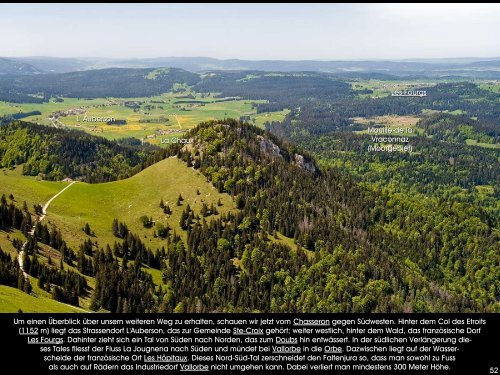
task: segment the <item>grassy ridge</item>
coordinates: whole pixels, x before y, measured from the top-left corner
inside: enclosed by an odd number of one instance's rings
[[[22,166],[19,166],[14,169],[8,169],[6,168],[0,169],[0,195],[5,194],[7,196],[12,193],[15,199],[14,203],[20,207],[22,207],[23,201],[26,201],[29,209],[32,210],[34,204],[42,204],[42,205],[58,192],[67,186],[68,182],[43,181],[31,176],[26,176],[22,174]]]
[[[131,231],[140,235],[145,244],[153,250],[166,245],[165,240],[154,237],[154,228],[144,228],[138,218],[143,215],[151,216],[157,223],[167,224],[183,237],[186,233],[180,229],[179,222],[181,213],[188,203],[194,211],[199,213],[203,202],[217,206],[219,198],[223,206],[216,207],[219,212],[226,212],[235,208],[230,195],[220,194],[199,172],[187,167],[185,163],[176,158],[168,158],[144,170],[131,178],[110,183],[90,184],[79,182],[71,187],[55,199],[49,207],[44,223],[55,226],[60,229],[67,243],[75,250],[88,237],[81,229],[88,222],[96,236],[91,239],[98,242],[101,247],[119,240],[111,234],[111,223],[115,217],[126,223]],[[40,181],[21,174],[21,166],[13,170],[1,170],[0,175],[0,194],[14,194],[15,204],[20,206],[25,198],[31,210],[34,203],[43,204],[68,184],[68,183]],[[73,307],[53,301],[50,294],[38,288],[36,279],[32,278],[33,295],[27,295],[19,290],[2,286],[5,290],[0,290],[0,312],[16,312],[20,309],[26,312],[57,312],[80,311]],[[14,237],[24,239],[20,231],[8,232],[0,231],[0,247],[14,256],[18,254],[11,244]],[[39,260],[43,263],[47,263],[47,254],[51,254],[53,261],[58,262],[58,253],[45,245],[41,245]],[[161,271],[147,268],[144,269],[152,275],[157,286],[161,284]],[[174,211],[167,217],[159,207],[160,198]],[[81,298],[80,303],[85,308],[89,308],[90,298]],[[184,199],[182,206],[175,205],[180,193]],[[89,287],[94,288],[94,280],[88,277]],[[65,264],[66,269],[74,269]]]
[[[199,172],[187,167],[185,163],[176,158],[168,158],[144,170],[131,178],[110,183],[96,184],[77,183],[67,190],[52,203],[48,210],[47,222],[55,224],[62,232],[63,236],[71,246],[75,247],[88,237],[81,229],[88,222],[97,236],[92,239],[98,241],[99,245],[113,244],[116,239],[111,233],[111,225],[114,218],[126,223],[131,231],[141,235],[145,244],[153,249],[165,245],[165,240],[153,237],[154,227],[149,229],[144,228],[139,219],[142,215],[146,215],[158,223],[168,225],[180,233],[179,219],[182,211],[188,203],[194,211],[199,213],[203,202],[216,205],[219,197],[223,205],[217,209],[222,212],[232,209],[233,205],[230,195],[218,193]],[[158,206],[161,199],[172,208],[173,213],[168,218]],[[180,193],[184,199],[183,206],[176,206],[176,202]]]

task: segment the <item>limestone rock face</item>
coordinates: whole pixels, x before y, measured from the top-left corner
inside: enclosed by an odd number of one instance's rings
[[[266,154],[273,156],[281,156],[280,153],[280,148],[270,140],[265,138],[261,136],[257,136],[260,141],[260,150]]]
[[[314,173],[316,172],[316,168],[313,162],[307,162],[304,157],[304,156],[299,154],[295,154],[295,161],[296,165],[300,167],[301,169],[309,172]]]

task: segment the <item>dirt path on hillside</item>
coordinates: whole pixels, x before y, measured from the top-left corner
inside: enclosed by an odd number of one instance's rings
[[[48,200],[42,209],[42,215],[36,220],[31,229],[28,233],[32,237],[34,234],[35,228],[37,223],[42,221],[46,217],[48,208],[51,203],[60,195],[67,189],[77,182],[73,181]],[[26,280],[28,278],[28,274],[25,271],[23,267],[23,258],[25,249],[29,241],[25,241],[18,255],[18,261],[20,269],[22,271]]]

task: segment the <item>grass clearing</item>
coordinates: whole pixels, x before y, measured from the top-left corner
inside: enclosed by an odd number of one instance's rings
[[[480,147],[492,149],[500,149],[500,144],[497,143],[495,144],[480,142],[476,141],[478,140],[470,139],[466,139],[466,141],[465,141],[467,145]]]
[[[37,296],[29,295],[15,288],[2,285],[0,285],[0,313],[17,313],[20,309],[24,312],[41,313],[51,313],[84,312],[85,310],[76,307],[61,303],[51,299],[41,296]]]
[[[265,128],[265,123],[268,122],[272,123],[270,122],[276,121],[280,122],[284,120],[286,116],[290,113],[290,109],[283,109],[285,110],[274,112],[270,112],[260,113],[253,116],[252,117],[252,121],[253,119],[255,125],[263,129]]]
[[[285,236],[278,232],[276,232],[276,237],[273,235],[269,235],[268,238],[271,241],[277,244],[280,244],[288,246],[292,251],[296,251],[298,245],[295,242],[293,238],[290,238]],[[310,261],[314,258],[314,252],[305,248],[301,246],[301,248],[307,256]]]
[[[484,90],[490,91],[491,92],[500,94],[500,81],[494,81],[490,82],[487,82],[483,84],[480,84],[479,87]]]

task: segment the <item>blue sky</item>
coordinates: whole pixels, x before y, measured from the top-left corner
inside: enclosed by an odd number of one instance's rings
[[[173,4],[0,4],[0,56],[109,57],[113,58],[179,56],[204,56],[220,58],[263,59],[321,59],[325,60],[348,59],[389,59],[455,57],[500,57],[500,6],[496,4],[318,4]]]

